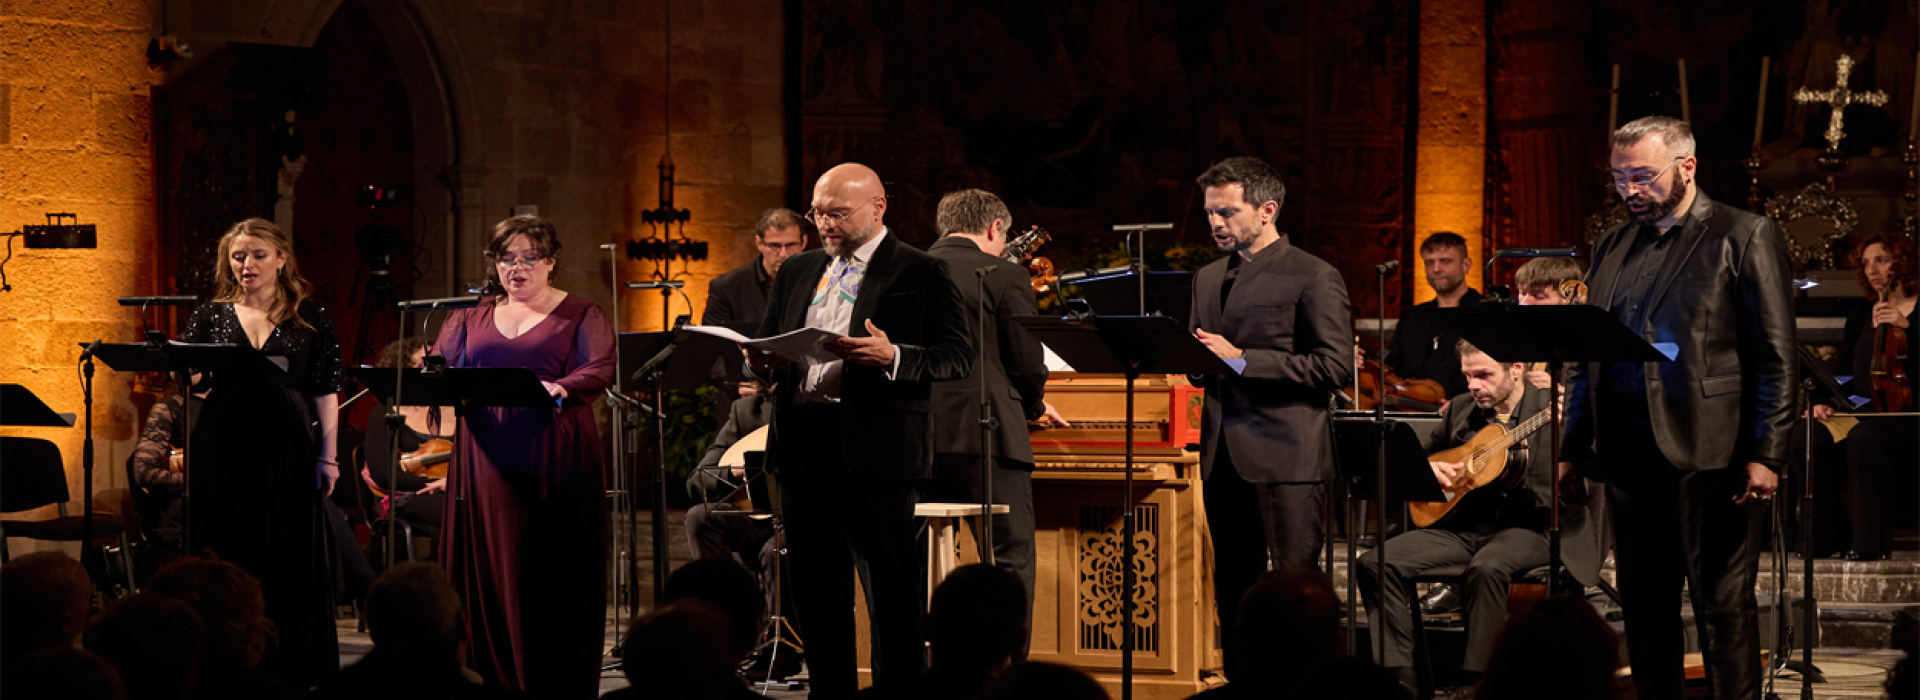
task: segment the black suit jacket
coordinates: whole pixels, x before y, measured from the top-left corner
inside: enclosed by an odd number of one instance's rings
[[[1346,286],[1338,271],[1321,259],[1292,245],[1285,236],[1240,264],[1236,281],[1222,309],[1221,290],[1232,256],[1210,263],[1196,275],[1190,327],[1221,335],[1245,352],[1246,365],[1242,374],[1191,378],[1206,390],[1201,449],[1202,473],[1210,475],[1219,443],[1224,439],[1240,477],[1255,483],[1310,482],[1333,478],[1332,449],[1328,435],[1329,405],[1332,394],[1352,381],[1353,339]]]
[[[851,337],[868,337],[865,322],[871,319],[892,341],[899,356],[897,375],[888,380],[885,368],[844,363],[840,400],[843,430],[839,435],[788,435],[782,432],[782,415],[795,408],[792,401],[804,378],[804,364],[795,363],[776,372],[775,410],[769,438],[769,459],[786,477],[803,476],[785,470],[803,462],[793,451],[839,448],[856,476],[890,478],[926,478],[931,476],[932,436],[929,419],[933,382],[968,377],[974,355],[959,294],[949,277],[946,263],[907,245],[889,232],[881,240],[868,264],[853,307],[848,333]],[[767,337],[804,327],[811,295],[831,260],[823,250],[812,250],[787,259],[777,275],[767,315],[754,337]]]
[[[1550,514],[1546,507],[1554,502],[1552,494],[1555,460],[1552,452],[1550,428],[1543,427],[1526,440],[1528,462],[1523,465],[1508,465],[1509,469],[1525,466],[1524,480],[1499,498],[1481,501],[1470,513],[1459,513],[1468,518],[1442,523],[1455,531],[1491,531],[1513,527],[1521,527],[1547,534]],[[1595,525],[1604,502],[1595,498],[1588,507],[1562,509],[1562,563],[1584,585],[1595,585],[1599,578],[1602,555],[1601,529]],[[1452,397],[1441,421],[1435,425],[1427,441],[1429,453],[1439,452],[1465,443],[1490,423],[1488,413],[1477,406],[1468,392]],[[1515,414],[1516,419],[1523,421],[1546,409],[1550,399],[1549,391],[1528,385]]]
[[[1790,287],[1791,273],[1784,237],[1772,220],[1714,202],[1699,191],[1684,226],[1665,235],[1679,235],[1648,293],[1646,323],[1635,331],[1648,341],[1678,346],[1674,361],[1645,364],[1644,373],[1653,437],[1665,458],[1679,470],[1716,470],[1759,461],[1777,469],[1785,461],[1788,432],[1792,424],[1796,372],[1796,327]],[[1604,458],[1610,437],[1596,429],[1596,383],[1603,381],[1602,363],[1569,364],[1569,391],[1562,459],[1590,467],[1596,454]],[[1587,281],[1594,304],[1607,308],[1615,286],[1627,279],[1621,263],[1633,240],[1636,227],[1625,223],[1611,228],[1596,242]],[[1604,471],[1586,472],[1604,480]],[[1627,463],[1599,467],[1632,468]]]
[[[932,402],[935,453],[978,454],[981,448],[978,421],[980,392],[979,381],[984,377],[987,392],[1000,423],[994,442],[994,456],[1029,463],[1033,461],[1032,446],[1023,422],[1044,414],[1043,396],[1048,375],[1041,343],[1012,320],[1016,316],[1030,316],[1037,313],[1029,275],[1022,267],[982,252],[973,240],[949,236],[933,244],[927,253],[947,263],[949,274],[963,301],[967,329],[980,331],[971,335],[977,347],[986,349],[968,381],[936,383]],[[998,268],[987,276],[983,298],[975,269],[994,264]],[[982,330],[976,316],[983,308],[988,316]]]
[[[760,323],[766,315],[770,282],[762,266],[762,258],[757,256],[747,264],[724,273],[710,281],[706,305],[700,324],[710,326],[734,323]]]

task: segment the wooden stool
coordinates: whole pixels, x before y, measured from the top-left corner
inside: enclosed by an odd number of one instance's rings
[[[960,565],[960,559],[956,550],[957,522],[960,518],[979,517],[983,511],[979,503],[920,503],[915,506],[915,517],[928,518],[929,534],[927,576],[927,596],[930,604],[933,590],[949,574]],[[992,508],[992,514],[1004,514],[1010,512],[1010,506],[996,503]],[[977,523],[975,533],[981,532]]]

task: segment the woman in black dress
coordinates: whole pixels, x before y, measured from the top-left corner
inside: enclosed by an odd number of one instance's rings
[[[219,241],[214,300],[196,308],[184,337],[187,342],[241,344],[287,359],[286,373],[273,379],[211,374],[211,391],[194,425],[189,471],[188,535],[195,550],[205,547],[260,579],[278,644],[261,663],[261,669],[297,687],[307,688],[338,671],[338,646],[333,622],[334,582],[321,503],[339,476],[335,447],[342,362],[334,326],[325,308],[307,297],[309,286],[300,276],[289,238],[269,221],[252,218],[237,224]]]

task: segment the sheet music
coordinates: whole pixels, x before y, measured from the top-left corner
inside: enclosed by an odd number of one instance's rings
[[[1075,372],[1073,368],[1043,343],[1044,363],[1049,372]]]
[[[819,328],[805,327],[771,337],[759,339],[751,339],[733,330],[719,326],[698,326],[690,325],[682,327],[688,331],[697,332],[726,339],[752,348],[781,355],[793,361],[811,360],[820,364],[841,359],[824,348],[825,343],[845,336]]]

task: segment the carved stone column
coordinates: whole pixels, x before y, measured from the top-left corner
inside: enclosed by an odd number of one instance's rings
[[[1482,286],[1478,264],[1483,258],[1486,126],[1486,17],[1484,0],[1457,1],[1420,3],[1420,56],[1415,220],[1414,251],[1434,232],[1455,232],[1467,240],[1468,255],[1476,261],[1465,282],[1476,289]],[[1412,262],[1416,272],[1415,304],[1435,298],[1426,281],[1424,266]]]
[[[453,199],[454,225],[448,237],[447,264],[448,296],[463,294],[465,285],[481,281],[481,269],[477,257],[488,241],[484,209],[484,183],[491,170],[485,166],[469,165],[452,165],[443,170],[442,178],[446,182]]]

